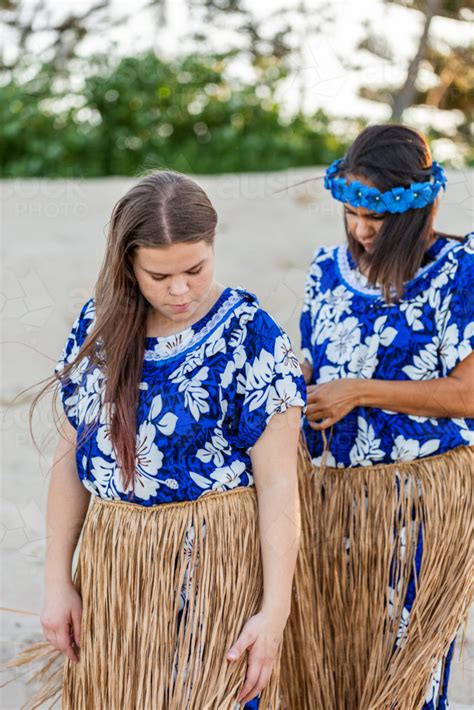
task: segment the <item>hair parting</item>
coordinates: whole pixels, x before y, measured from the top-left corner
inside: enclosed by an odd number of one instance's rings
[[[108,226],[105,252],[94,290],[95,317],[91,329],[75,357],[51,377],[41,381],[47,383],[33,400],[29,412],[30,434],[33,411],[40,398],[54,385],[67,382],[80,363],[81,372],[98,365],[105,377],[99,410],[105,409],[110,439],[121,473],[125,490],[132,484],[131,495],[135,489],[138,445],[136,417],[144,355],[147,317],[150,305],[141,292],[133,270],[133,259],[138,247],[157,248],[177,243],[204,241],[213,245],[218,216],[205,191],[195,182],[183,174],[173,171],[164,170],[147,172],[114,206]],[[83,443],[100,423],[98,415],[82,431],[77,443]],[[53,398],[53,412],[56,405],[58,391],[56,387]]]

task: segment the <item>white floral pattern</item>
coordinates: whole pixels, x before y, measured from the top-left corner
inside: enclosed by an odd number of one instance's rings
[[[407,286],[402,301],[390,306],[384,301],[379,290],[371,286],[355,265],[346,247],[326,247],[316,250],[305,285],[305,301],[300,323],[302,353],[313,365],[313,382],[317,384],[344,378],[423,381],[446,376],[474,349],[474,318],[472,294],[474,279],[474,234],[461,243],[442,239],[429,250],[431,261],[421,269]],[[372,408],[357,407],[332,428],[326,464],[332,467],[345,468],[412,460],[441,453],[463,444],[474,444],[474,419],[420,417]],[[423,710],[447,710],[447,682],[454,641],[445,657],[433,660],[433,673],[427,688]],[[416,595],[416,580],[412,570],[399,615],[398,626],[394,630],[395,646],[403,646],[409,637],[411,611]],[[321,434],[311,429],[305,421],[304,430],[313,461],[317,465],[322,463],[324,443]],[[387,600],[389,618],[394,619],[395,587],[400,594],[403,579],[393,579],[395,566],[390,571]],[[416,575],[420,575],[423,547],[420,527],[415,556]],[[400,538],[398,552],[402,561],[406,555],[406,527],[396,531]],[[344,538],[343,544],[350,565],[350,538]],[[399,479],[401,489],[408,487]]]
[[[135,486],[130,485],[125,489],[110,434],[114,405],[103,401],[105,378],[99,367],[90,368],[87,358],[81,361],[70,379],[60,381],[60,393],[65,413],[80,434],[87,425],[93,425],[92,436],[77,448],[78,473],[84,485],[90,492],[103,498],[127,500],[144,505],[194,499],[210,491],[225,491],[236,487],[253,485],[250,451],[265,429],[271,417],[293,406],[305,408],[306,391],[299,363],[287,335],[260,306],[255,295],[241,288],[227,288],[205,317],[185,331],[168,337],[146,338],[142,380],[139,385]],[[59,373],[66,362],[71,362],[93,326],[95,315],[94,300],[90,299],[83,307],[74,324],[55,371]]]
[[[302,354],[313,366],[313,383],[318,384],[344,378],[425,381],[446,376],[474,350],[474,308],[472,294],[474,279],[474,234],[469,234],[463,242],[440,238],[427,252],[428,261],[406,286],[404,295],[397,303],[386,304],[379,288],[371,286],[365,276],[360,273],[346,246],[317,248],[305,282],[305,299],[300,321]],[[333,426],[331,436],[331,454],[335,466],[364,466],[434,455],[474,440],[474,419],[463,419],[417,416],[373,408],[357,407]],[[320,461],[324,445],[321,433],[313,430],[304,421],[304,430],[314,462]]]
[[[384,452],[380,448],[381,440],[375,436],[374,428],[369,424],[365,418],[359,416],[358,421],[358,433],[353,446],[350,451],[349,455],[352,466],[369,466],[375,461],[380,461],[384,456]]]

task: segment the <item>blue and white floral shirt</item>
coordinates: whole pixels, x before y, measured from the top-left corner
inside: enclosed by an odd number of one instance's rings
[[[306,281],[304,305],[300,320],[302,354],[313,366],[313,385],[343,378],[358,378],[388,380],[423,380],[445,377],[472,352],[474,344],[474,233],[461,242],[440,237],[427,252],[429,262],[420,269],[406,286],[403,298],[396,304],[387,304],[378,287],[372,287],[356,266],[346,245],[316,248]],[[461,445],[474,445],[474,419],[414,416],[375,408],[357,407],[332,428],[327,466],[351,467],[410,460],[441,453]],[[324,446],[321,433],[311,429],[305,419],[303,427],[314,463],[319,464]]]
[[[306,407],[306,390],[298,359],[293,350],[288,336],[259,304],[257,297],[244,289],[227,287],[206,315],[186,330],[169,336],[145,338],[145,350],[137,413],[137,447],[135,496],[129,496],[131,489],[124,490],[109,432],[111,409],[103,400],[105,378],[99,367],[90,365],[88,357],[82,359],[66,383],[58,384],[65,413],[77,432],[78,442],[86,424],[96,422],[92,436],[76,449],[77,470],[84,486],[94,494],[106,499],[121,499],[148,506],[168,502],[192,500],[209,491],[225,491],[236,487],[254,485],[249,452],[275,413],[286,411],[291,406]],[[72,361],[93,326],[95,315],[94,299],[90,298],[84,305],[74,323],[55,372],[61,372],[65,362]]]

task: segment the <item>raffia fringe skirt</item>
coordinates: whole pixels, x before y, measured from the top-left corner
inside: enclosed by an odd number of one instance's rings
[[[263,591],[257,499],[254,487],[207,494],[194,501],[147,507],[121,501],[106,501],[94,496],[85,519],[73,583],[81,596],[83,608],[80,659],[78,663],[70,660],[46,641],[27,647],[4,665],[11,668],[37,662],[41,666],[29,680],[43,683],[23,708],[36,708],[55,697],[54,706],[61,698],[63,710],[225,710],[239,707],[236,700],[245,678],[247,653],[239,661],[227,662],[226,652],[235,641],[247,619],[259,610]],[[261,693],[260,707],[269,710],[279,707],[279,658],[269,683]]]
[[[302,506],[302,538],[295,576],[291,614],[285,631],[281,669],[283,706],[291,710],[416,710],[422,706],[434,667],[445,654],[459,627],[465,622],[473,597],[474,576],[472,547],[474,447],[459,447],[445,454],[403,463],[348,469],[320,468],[313,465],[305,441],[301,436],[298,457],[299,481]],[[415,551],[420,524],[422,528],[423,553],[407,634],[403,643],[395,644],[410,572],[415,570]],[[390,573],[396,582],[389,598]]]

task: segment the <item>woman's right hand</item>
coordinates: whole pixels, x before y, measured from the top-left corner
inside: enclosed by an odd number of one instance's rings
[[[42,611],[40,617],[40,621],[45,639],[69,658],[75,662],[79,662],[79,655],[82,609],[82,599],[72,583],[51,584],[46,587]]]

